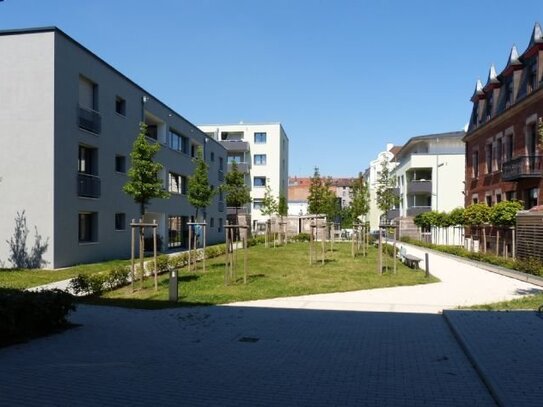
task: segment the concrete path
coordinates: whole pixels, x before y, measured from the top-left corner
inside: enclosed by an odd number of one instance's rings
[[[508,300],[543,291],[541,287],[487,271],[465,263],[461,263],[451,257],[432,253],[429,257],[430,272],[442,281],[438,283],[414,286],[385,288],[341,293],[321,294],[234,303],[230,306],[250,306],[272,308],[285,308],[335,310],[396,312],[438,313],[445,309]],[[408,253],[424,259],[424,250],[414,246],[403,244]],[[423,260],[420,266],[424,269],[425,265]]]
[[[324,406],[492,406],[495,402],[457,343],[442,316],[425,314],[374,313],[229,307],[205,307],[151,311],[104,307],[80,306],[71,320],[83,325],[60,334],[35,340],[27,344],[0,349],[0,406]]]

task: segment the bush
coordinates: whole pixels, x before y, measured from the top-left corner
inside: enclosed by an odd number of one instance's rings
[[[299,233],[291,238],[292,241],[299,242],[305,242],[310,241],[310,235],[307,233]]]
[[[112,290],[120,286],[128,284],[130,269],[124,266],[118,266],[105,273],[100,273],[89,275],[80,274],[71,280],[68,287],[77,295],[100,295],[105,291]]]
[[[515,269],[519,271],[537,276],[543,276],[543,262],[536,258],[531,257],[523,260],[516,260],[514,266]]]
[[[161,256],[157,256],[156,264],[157,268],[157,274],[161,274],[169,272],[169,271],[172,267],[173,262],[170,256],[162,255]],[[154,260],[150,259],[145,265],[146,270],[149,274],[154,272]]]
[[[13,289],[0,288],[0,346],[2,346],[33,337],[50,333],[67,325],[67,315],[75,309],[72,296],[60,290],[45,290],[37,292],[22,291]]]
[[[254,236],[256,237],[249,238],[247,243],[248,247],[250,247],[265,243],[265,236]]]
[[[108,290],[112,290],[120,286],[126,285],[129,282],[130,268],[125,266],[118,266],[109,271],[107,275],[106,287]]]
[[[173,268],[178,269],[184,267],[188,264],[188,252],[185,252],[172,256],[170,263]]]

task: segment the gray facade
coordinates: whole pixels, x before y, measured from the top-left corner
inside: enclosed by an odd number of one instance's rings
[[[158,220],[163,251],[184,246],[188,229],[186,223],[195,212],[186,195],[186,178],[194,172],[192,157],[198,146],[202,146],[209,169],[209,181],[218,188],[226,170],[226,150],[218,143],[102,60],[56,28],[0,32],[0,117],[2,124],[0,158],[0,190],[2,210],[0,214],[0,261],[8,258],[8,245],[4,242],[12,236],[17,211],[25,211],[30,232],[28,245],[32,245],[34,225],[45,240],[49,238],[49,247],[45,255],[48,266],[56,268],[81,263],[128,257],[130,253],[130,220],[139,218],[139,207],[122,190],[130,164],[130,152],[142,118],[149,126],[149,135],[162,145],[156,159],[164,165],[162,177],[165,189],[173,191],[169,200],[152,200],[147,209],[146,221]],[[224,241],[223,224],[226,218],[221,194],[217,194],[205,214],[208,224],[207,243],[211,244]]]

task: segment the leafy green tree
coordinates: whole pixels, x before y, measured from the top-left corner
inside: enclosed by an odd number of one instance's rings
[[[195,215],[195,219],[197,222],[200,209],[204,210],[210,204],[215,193],[213,186],[209,184],[208,173],[208,167],[204,160],[202,147],[198,147],[195,159],[194,158],[195,168],[193,175],[189,177],[188,184],[188,199],[190,204],[194,206],[196,210]]]
[[[267,184],[261,206],[261,211],[262,215],[266,216],[270,216],[278,212],[278,204],[276,198],[272,195],[271,187]]]
[[[277,213],[280,217],[287,216],[288,214],[288,204],[285,196],[283,195],[282,194],[279,198]]]
[[[370,204],[369,188],[362,175],[360,173],[358,177],[352,182],[351,187],[350,193],[351,197],[351,204],[350,206],[351,216],[354,222],[359,216],[365,216],[369,212]]]
[[[516,221],[516,216],[517,212],[523,209],[522,203],[518,201],[501,201],[490,208],[489,213],[489,220],[492,225],[500,227],[510,227],[515,225]]]
[[[464,219],[465,225],[473,226],[477,227],[489,222],[490,208],[484,203],[475,203],[477,204],[472,204],[467,207],[464,212]]]
[[[140,125],[140,131],[133,144],[133,148],[131,154],[132,165],[128,172],[128,181],[123,187],[124,192],[133,197],[134,201],[139,205],[142,219],[150,200],[155,198],[166,199],[171,195],[163,189],[163,181],[159,177],[159,173],[163,167],[161,164],[153,161],[155,155],[160,149],[159,143],[152,143],[147,140],[147,126],[143,121]]]
[[[381,173],[380,177],[377,181],[378,186],[376,191],[377,199],[376,199],[378,208],[382,211],[384,215],[390,210],[399,205],[400,197],[396,194],[394,190],[396,185],[395,178],[393,177],[389,168],[391,162],[387,159],[382,162]]]
[[[464,213],[464,208],[460,207],[459,207],[452,210],[449,215],[450,219],[450,224],[453,226],[463,225],[465,224]]]
[[[335,195],[331,189],[331,182],[330,178],[323,179],[320,175],[318,167],[315,168],[313,177],[310,177],[310,183],[308,199],[308,212],[311,214],[325,214],[330,218],[332,217],[336,208],[336,199]]]
[[[226,203],[228,207],[235,207],[236,211],[236,223],[237,221],[238,209],[247,203],[251,202],[250,190],[245,182],[244,175],[239,170],[236,162],[234,160],[231,170],[225,175],[225,183],[220,187],[226,192]]]

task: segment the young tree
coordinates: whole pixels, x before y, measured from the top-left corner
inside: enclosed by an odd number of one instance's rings
[[[467,207],[464,212],[464,219],[467,226],[474,227],[478,230],[482,227],[481,226],[489,222],[490,208],[484,203],[475,203],[477,204],[472,204]],[[483,243],[482,248],[485,253],[486,251],[486,232],[483,226],[482,230],[483,232]]]
[[[288,204],[285,196],[283,195],[282,194],[279,198],[277,213],[280,217],[283,217],[288,215]]]
[[[270,217],[266,223],[265,246],[268,247],[268,241],[270,233],[270,223],[271,221],[270,216],[278,212],[278,204],[276,198],[272,194],[271,189],[269,185],[266,186],[264,197],[262,201],[261,210],[262,215]]]
[[[312,214],[325,214],[330,218],[334,212],[336,205],[336,198],[331,189],[331,182],[329,178],[323,179],[320,175],[318,167],[315,167],[313,177],[310,178],[310,183],[308,201],[308,212]]]
[[[235,207],[236,211],[236,222],[237,224],[238,209],[247,203],[251,202],[250,191],[249,187],[245,184],[244,175],[238,169],[237,163],[233,161],[231,170],[225,175],[225,183],[220,187],[226,192],[226,203],[228,207]]]
[[[392,175],[389,168],[390,164],[389,159],[382,161],[381,174],[378,180],[377,179],[378,187],[376,192],[377,196],[377,206],[383,213],[386,217],[387,212],[392,209],[398,205],[400,200],[399,196],[395,193],[394,189],[396,184],[395,179]]]
[[[163,182],[159,177],[159,173],[163,168],[162,164],[154,162],[153,158],[160,148],[160,144],[149,142],[146,137],[147,131],[147,125],[141,122],[139,134],[133,144],[133,148],[131,154],[132,166],[128,172],[128,181],[123,187],[124,192],[132,196],[134,200],[140,207],[140,214],[143,219],[146,209],[146,207],[151,199],[155,198],[168,199],[170,195],[163,187]]]
[[[195,221],[197,221],[200,209],[204,210],[210,204],[215,192],[212,185],[209,184],[208,173],[208,167],[204,160],[202,147],[198,147],[196,157],[194,161],[196,165],[193,175],[189,177],[188,184],[188,197],[189,203],[195,207]]]
[[[489,220],[491,224],[497,227],[496,234],[496,255],[499,255],[500,228],[510,228],[516,224],[516,216],[519,211],[523,209],[522,203],[518,201],[501,201],[490,208],[489,213]],[[505,240],[504,243],[504,247],[503,251],[505,252]]]
[[[352,182],[350,191],[351,199],[351,214],[354,222],[358,217],[367,215],[369,211],[370,204],[369,189],[367,184],[364,180],[363,176],[360,173],[358,177]]]

